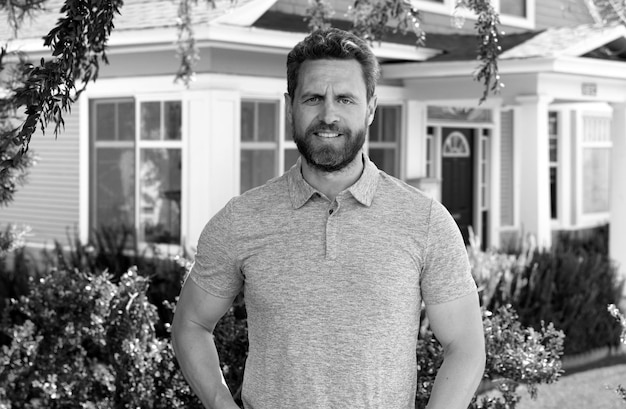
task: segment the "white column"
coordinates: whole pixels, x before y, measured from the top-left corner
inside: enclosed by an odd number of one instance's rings
[[[515,145],[518,151],[515,155],[515,160],[519,161],[519,194],[517,204],[521,231],[525,234],[532,234],[535,238],[538,245],[545,248],[551,246],[551,230],[549,173],[548,106],[552,98],[544,95],[533,95],[531,96],[520,96],[515,99],[519,105],[515,111],[514,130]]]
[[[403,160],[406,165],[406,170],[404,176],[407,179],[413,179],[425,176],[426,146],[426,106],[422,101],[412,100],[406,101],[406,115],[405,130],[406,138],[404,146]]]
[[[609,256],[616,262],[619,273],[626,279],[626,168],[626,126],[626,102],[612,105],[613,113],[611,130],[612,142],[611,167],[611,183],[609,243]]]

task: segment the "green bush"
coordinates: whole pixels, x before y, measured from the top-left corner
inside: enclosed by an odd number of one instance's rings
[[[121,276],[118,284],[112,283],[110,275],[87,273],[76,270],[54,270],[44,278],[31,282],[29,294],[13,301],[5,311],[0,328],[12,341],[3,347],[0,357],[0,409],[37,408],[198,408],[202,407],[189,388],[176,365],[169,340],[157,337],[154,324],[159,320],[156,308],[147,298],[149,281],[132,270]]]
[[[537,329],[544,322],[552,322],[556,328],[565,332],[565,355],[571,355],[581,353],[601,347],[619,345],[620,328],[607,311],[607,304],[617,304],[621,297],[623,283],[619,281],[616,271],[607,255],[602,252],[603,240],[597,238],[590,244],[579,238],[571,238],[555,245],[551,250],[541,250],[529,245],[518,250],[517,254],[507,254],[493,250],[481,251],[475,239],[468,249],[475,279],[479,286],[482,305],[488,310],[494,310],[503,305],[511,304],[519,315],[522,324]]]
[[[169,341],[158,337],[153,324],[159,320],[155,307],[147,297],[149,281],[131,269],[114,285],[109,274],[86,273],[75,270],[53,270],[47,277],[30,282],[30,293],[11,303],[5,312],[0,330],[10,337],[11,342],[3,347],[0,363],[0,409],[33,408],[201,408],[199,401],[194,397],[177,367]],[[497,408],[504,402],[513,406],[519,397],[515,392],[517,385],[524,384],[531,388],[538,383],[555,381],[560,372],[560,356],[562,349],[562,335],[549,326],[539,331],[522,328],[511,308],[502,308],[494,314],[485,313],[484,318],[488,357],[485,378],[494,381],[498,390],[505,391],[504,400],[492,398],[473,403],[473,408]],[[243,298],[239,299],[216,328],[215,335],[226,379],[236,398],[239,394],[247,348],[247,334]],[[420,339],[418,350],[420,388],[415,398],[421,408],[429,394],[435,372],[442,360],[442,349],[427,328]]]
[[[563,352],[563,333],[556,330],[551,324],[542,325],[539,331],[529,328],[524,328],[520,323],[517,315],[511,306],[503,306],[494,313],[483,311],[483,318],[486,352],[487,356],[484,379],[497,390],[500,394],[487,394],[479,399],[475,397],[469,408],[474,409],[514,409],[521,398],[516,389],[521,385],[528,389],[531,397],[536,396],[538,384],[556,382],[561,373],[561,356]],[[417,349],[418,369],[418,388],[416,396],[416,409],[425,408],[433,386],[437,369],[443,361],[443,349],[430,330],[426,329],[420,336]]]

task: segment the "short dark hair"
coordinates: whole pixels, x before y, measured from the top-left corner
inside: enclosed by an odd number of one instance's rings
[[[287,84],[289,96],[293,99],[298,83],[300,68],[302,63],[308,60],[334,59],[347,60],[355,59],[361,66],[366,87],[368,101],[373,97],[380,72],[379,63],[366,41],[349,32],[335,28],[316,30],[310,34],[290,51],[287,57]]]

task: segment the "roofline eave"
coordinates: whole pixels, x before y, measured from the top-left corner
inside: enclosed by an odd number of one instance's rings
[[[523,59],[507,59],[498,61],[499,74],[543,73],[548,72],[591,76],[596,77],[622,79],[626,80],[626,63],[622,62],[579,57],[538,57]],[[480,64],[476,59],[469,61],[421,62],[414,62],[382,65],[382,76],[386,79],[398,79],[403,80],[458,76],[465,77],[473,75]]]
[[[222,48],[285,54],[305,37],[307,33],[282,31],[222,24],[210,24],[194,28],[195,39],[199,47],[205,47],[218,46]],[[113,31],[112,35],[107,44],[107,52],[111,54],[127,52],[140,52],[147,49],[154,50],[170,50],[176,48],[177,31],[176,27],[160,27],[162,28]],[[384,42],[374,43],[372,47],[374,53],[379,59],[388,60],[415,61],[425,61],[439,54],[439,50],[402,44]],[[15,39],[8,44],[7,51],[19,51],[40,56],[46,55],[49,51],[43,44],[43,39]]]

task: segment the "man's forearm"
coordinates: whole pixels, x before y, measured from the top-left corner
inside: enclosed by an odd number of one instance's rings
[[[207,409],[239,409],[234,400],[224,380],[219,363],[219,358],[212,334],[205,329],[192,323],[178,325],[172,329],[172,342],[175,354],[182,370],[183,374],[193,390]]]
[[[485,357],[483,353],[473,353],[461,350],[447,352],[442,365],[439,369],[431,394],[427,409],[466,409],[475,393],[483,375],[485,362]]]

